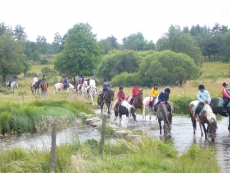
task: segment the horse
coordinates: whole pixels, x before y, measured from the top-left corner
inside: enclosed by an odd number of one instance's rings
[[[88,100],[90,97],[91,99],[91,101],[94,106],[94,98],[97,93],[97,89],[96,89],[95,85],[91,85],[87,87]]]
[[[150,105],[151,102],[150,101],[151,97],[145,97],[143,101],[143,109],[142,113],[143,119],[144,117],[146,121],[146,113],[145,113],[147,108],[148,112],[149,118],[151,121],[151,111],[154,112],[154,107],[158,100],[158,97],[156,97],[152,103],[152,105]]]
[[[47,90],[48,86],[46,81],[43,81],[43,83],[42,81],[40,85],[42,93],[40,93],[44,95],[44,99],[46,97],[48,93],[47,94],[48,91]]]
[[[139,108],[141,111],[142,113],[143,111],[143,89],[141,90],[139,90],[137,95],[136,96],[133,101],[133,104],[132,104],[136,110],[137,109]],[[132,98],[132,96],[129,96],[125,99],[129,102],[129,104]]]
[[[173,104],[170,102],[167,103],[170,105],[171,109],[171,111],[169,111],[166,104],[164,103],[160,103],[157,105],[157,109],[156,114],[158,120],[160,131],[160,135],[162,134],[162,130],[161,121],[164,121],[164,125],[163,127],[164,131],[164,135],[168,137],[171,137],[171,130],[172,118],[173,108]]]
[[[129,117],[129,114],[131,114],[135,122],[136,122],[136,114],[134,106],[130,105],[126,100],[124,100],[119,107],[119,109],[118,110],[114,109],[115,114],[115,118],[114,120],[115,122],[119,114],[119,123],[121,126],[122,115],[126,115],[126,117]],[[116,104],[118,100],[117,100],[113,103]]]
[[[100,94],[98,97],[98,105],[100,105],[101,110],[101,114],[103,109],[104,103],[105,103],[107,107],[108,111],[107,113],[110,114],[110,108],[111,102],[112,102],[114,98],[114,94],[115,90],[114,90],[108,89],[110,90],[105,91],[104,95],[103,95],[100,100],[99,96],[100,98]]]
[[[198,117],[195,117],[195,110],[199,102],[198,100],[194,100],[196,101],[192,101],[189,105],[189,112],[191,119],[193,127],[193,133],[195,136],[196,125],[196,121],[198,121],[200,125],[201,132],[201,136],[203,136],[202,126],[205,134],[205,138],[207,141],[207,132],[208,132],[211,138],[211,141],[215,142],[215,136],[217,127],[216,116],[213,112],[211,107],[207,104],[204,104],[199,112],[199,113]],[[207,128],[206,130],[205,123],[207,124]]]
[[[38,81],[34,83],[34,85],[31,84],[33,83],[30,84],[31,90],[33,95],[36,94],[36,90],[38,90],[38,95],[39,93],[39,91],[40,85],[42,81],[40,80],[38,80]]]
[[[6,87],[9,91],[10,90],[12,89],[14,92],[14,88],[18,88],[18,83],[16,82],[12,82],[10,87],[9,85],[9,81],[6,85]]]
[[[228,112],[222,112],[223,104],[223,100],[219,98],[213,98],[212,100],[211,98],[211,103],[210,105],[212,109],[214,114],[216,115],[218,114],[225,117],[229,117],[229,120],[228,129],[230,133],[230,102],[228,103],[226,111]]]
[[[82,93],[82,97],[84,98],[84,94],[87,94],[87,88],[88,84],[87,86],[87,81],[84,81],[83,84],[78,84],[77,88],[77,92],[78,94]]]
[[[56,83],[54,86],[54,94],[57,95],[57,94],[60,90],[64,90],[64,84],[62,83]],[[65,87],[66,91],[66,97],[68,94],[69,90],[73,90],[72,91],[74,94],[74,89],[75,89],[73,85],[70,83],[69,84],[67,87],[66,89]]]

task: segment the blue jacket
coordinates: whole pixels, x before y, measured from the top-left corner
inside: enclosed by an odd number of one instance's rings
[[[199,91],[197,95],[197,98],[199,102],[205,102],[203,101],[207,102],[205,101],[210,102],[211,100],[211,98],[209,92],[207,90],[203,90],[203,92]]]
[[[67,85],[68,83],[68,81],[65,77],[63,80],[63,84]]]
[[[169,95],[167,94],[163,94],[165,93],[161,92],[158,97],[158,103],[161,102],[163,102],[163,100],[166,104],[169,99]]]
[[[13,78],[9,78],[9,83],[12,83],[13,82]]]
[[[109,89],[110,85],[108,82],[107,84],[103,84],[103,92],[107,91]]]

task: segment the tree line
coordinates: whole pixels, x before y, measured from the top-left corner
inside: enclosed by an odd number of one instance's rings
[[[181,85],[188,80],[198,78],[200,73],[198,67],[205,61],[219,61],[228,62],[230,57],[230,46],[229,42],[230,32],[227,26],[217,24],[211,29],[206,26],[202,27],[198,25],[192,26],[190,30],[187,26],[182,29],[178,26],[171,25],[168,30],[155,44],[151,41],[146,40],[140,32],[130,35],[122,39],[122,44],[118,43],[116,38],[112,35],[97,42],[96,34],[92,33],[92,27],[87,23],[79,23],[75,25],[63,36],[56,32],[52,44],[48,43],[44,36],[38,36],[36,42],[27,41],[25,30],[21,25],[16,25],[14,29],[2,23],[0,25],[0,74],[5,82],[6,75],[17,75],[23,73],[25,74],[31,68],[31,64],[37,61],[41,63],[45,62],[41,55],[46,56],[50,54],[55,56],[54,69],[58,71],[60,75],[66,75],[72,78],[79,74],[85,76],[95,75],[99,78],[108,78],[115,85],[132,85],[138,80],[142,86],[151,86],[153,82],[157,82],[161,84],[174,85]]]

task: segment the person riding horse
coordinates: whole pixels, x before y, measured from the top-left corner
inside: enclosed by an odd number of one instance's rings
[[[63,83],[64,87],[65,90],[67,88],[69,84],[67,76],[65,76],[62,83]]]
[[[42,77],[43,76],[41,80],[43,84],[43,82],[46,82],[47,83],[47,89],[48,87],[48,83],[46,81],[45,75],[43,73]]]
[[[166,104],[167,107],[169,112],[171,112],[172,109],[171,108],[170,104],[168,104],[169,97],[170,91],[170,89],[169,88],[165,88],[164,91],[161,92],[158,97],[158,101],[154,107],[154,111],[157,112],[157,108],[159,104]]]
[[[13,83],[13,79],[11,75],[9,79],[9,84],[8,85],[10,89],[11,86],[12,81]]]
[[[131,106],[132,105],[134,100],[140,89],[139,89],[137,84],[134,84],[134,86],[132,90],[132,98],[130,102]]]
[[[195,111],[195,117],[197,117],[201,108],[202,108],[204,104],[206,104],[210,105],[211,99],[211,97],[209,93],[205,88],[204,85],[200,84],[198,87],[198,91],[199,89],[197,96],[197,98],[199,102]]]
[[[95,76],[91,76],[91,79],[89,81],[89,86],[93,86],[96,87],[96,83],[94,77]]]
[[[152,107],[153,105],[154,100],[156,99],[159,93],[158,89],[158,85],[155,83],[151,91],[150,97],[150,101],[149,106]]]
[[[105,92],[109,90],[110,86],[110,84],[107,79],[104,79],[103,88],[103,90],[101,91],[99,95],[100,95],[100,100],[104,100],[103,99]]]
[[[228,87],[227,89],[228,83],[225,82],[221,85],[223,85],[222,92],[221,90],[223,100],[224,104],[223,102],[223,107],[222,112],[227,112],[226,109],[230,99],[230,93]]]
[[[123,100],[124,102],[125,98],[125,95],[123,91],[123,87],[121,85],[119,88],[119,91],[117,95],[118,99],[118,101],[115,107],[115,108],[118,112],[120,106]]]
[[[38,78],[36,74],[33,79],[33,81],[31,85],[32,88],[37,81],[38,83]]]

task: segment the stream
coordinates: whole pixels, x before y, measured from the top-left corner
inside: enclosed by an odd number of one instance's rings
[[[217,156],[218,162],[221,168],[221,172],[225,173],[229,172],[230,168],[230,135],[228,131],[228,118],[223,117],[222,120],[217,121],[218,128],[215,142],[210,142],[205,140],[203,135],[201,138],[201,131],[197,122],[197,128],[195,137],[193,134],[193,130],[192,123],[190,117],[180,116],[175,116],[172,120],[172,128],[171,132],[173,144],[176,149],[180,155],[184,153],[193,143],[195,143],[200,146],[211,146],[217,148]],[[36,135],[30,136],[22,135],[18,138],[13,139],[5,141],[0,140],[0,148],[8,149],[16,147],[22,147],[26,149],[35,149],[50,150],[51,146],[51,137],[50,132],[42,135]],[[99,141],[100,139],[100,134],[98,130],[87,125],[83,126],[74,126],[58,131],[57,132],[56,142],[58,146],[59,145],[65,143],[70,142],[78,137],[79,141],[82,142],[92,138]],[[146,120],[143,119],[141,115],[137,115],[137,121],[138,122],[134,123],[133,119],[127,118],[123,115],[121,126],[125,128],[131,128],[135,130],[145,132],[151,137],[155,139],[159,139],[161,137],[160,134],[158,122],[156,120],[156,116],[152,116],[152,120],[149,120],[148,115]],[[118,124],[118,119],[114,122],[114,113],[111,113],[110,119],[111,123],[114,123]],[[100,114],[100,110],[95,110],[95,114]]]

